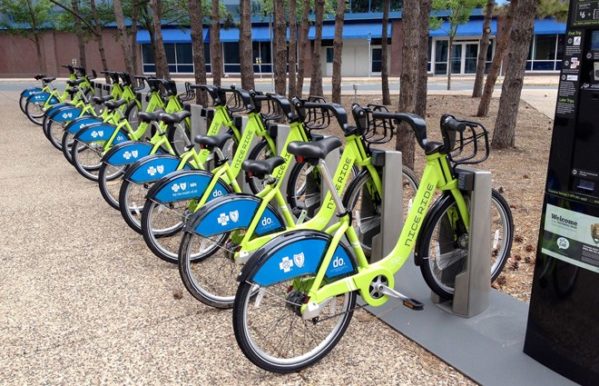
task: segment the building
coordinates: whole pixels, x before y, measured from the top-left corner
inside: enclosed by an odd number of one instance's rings
[[[350,77],[378,76],[381,68],[381,0],[349,0],[343,32],[342,76]],[[471,74],[475,71],[483,20],[482,9],[476,9],[467,23],[459,26],[452,50],[448,52],[448,23],[444,22],[439,29],[429,31],[429,73],[434,76],[446,75],[448,64],[453,74]],[[560,71],[565,24],[546,19],[535,21],[533,40],[526,69],[534,73],[556,73]],[[33,44],[27,39],[0,32],[0,45],[5,53],[20,53],[0,56],[0,77],[28,76],[38,71],[38,62]],[[194,71],[192,56],[190,28],[165,25],[162,31],[171,75],[190,76]],[[252,21],[252,38],[254,50],[254,72],[259,76],[270,76],[273,70],[272,57],[272,20],[256,7]],[[43,58],[49,73],[64,75],[64,70],[59,66],[77,57],[75,37],[70,33],[46,31],[43,38],[44,44]],[[399,76],[401,68],[401,0],[393,0],[388,31],[390,76]],[[235,27],[220,29],[225,76],[235,76],[239,74],[239,29]],[[330,13],[325,17],[321,57],[323,76],[332,76],[334,24],[334,15]],[[150,35],[147,30],[140,30],[137,35],[140,57],[140,73],[153,74],[155,70],[153,54],[150,44]],[[123,68],[122,53],[116,39],[116,29],[109,28],[104,31],[104,41],[107,48],[109,66],[119,69]],[[491,26],[491,45],[487,58],[487,64],[491,62],[495,49],[499,20],[493,19]],[[89,68],[100,68],[97,52],[93,50],[96,43],[90,42],[87,52]],[[238,0],[226,0],[222,3],[232,15],[234,20],[238,20]],[[209,27],[204,27],[206,70],[210,73]],[[305,58],[307,67],[311,65],[312,52],[307,52]],[[309,31],[309,41],[314,41],[315,31],[312,25]],[[439,12],[435,15],[441,19],[447,16],[447,12]]]

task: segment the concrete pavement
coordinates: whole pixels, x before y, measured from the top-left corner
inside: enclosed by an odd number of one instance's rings
[[[427,352],[363,311],[358,311],[340,344],[319,364],[300,373],[283,376],[270,374],[253,366],[238,349],[231,325],[231,311],[216,310],[200,304],[187,294],[180,281],[176,267],[159,260],[148,251],[141,237],[126,226],[119,214],[104,202],[96,184],[82,178],[48,142],[39,128],[30,123],[17,107],[18,93],[0,89],[0,111],[3,139],[0,143],[0,216],[3,238],[0,248],[0,385],[164,384],[390,384],[469,384],[468,379]]]

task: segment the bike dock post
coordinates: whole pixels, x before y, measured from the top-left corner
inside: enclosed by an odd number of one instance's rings
[[[280,155],[284,148],[285,143],[290,131],[290,126],[285,124],[269,123],[267,129],[270,135],[275,141],[277,155]],[[284,176],[281,185],[281,191],[285,194],[287,187],[290,172],[295,165],[295,158],[291,162],[291,163],[287,172]]]
[[[381,215],[380,234],[373,236],[371,257],[371,261],[378,261],[391,252],[400,234],[403,224],[403,205],[401,205],[403,196],[403,178],[398,178],[398,170],[400,175],[403,167],[402,160],[402,154],[398,151],[378,151],[374,150],[372,156],[372,162],[378,168],[382,168],[383,199],[382,202]],[[369,203],[362,202],[362,214],[368,211]],[[368,231],[360,229],[360,233]]]
[[[491,172],[483,170],[479,170],[461,165],[455,169],[458,176],[459,188],[469,196],[470,222],[469,226],[470,232],[468,243],[468,255],[466,259],[465,268],[462,272],[455,272],[455,289],[453,301],[441,301],[437,295],[432,294],[432,301],[443,309],[463,317],[469,318],[485,311],[489,305],[490,284],[491,248],[489,237],[490,231],[490,225],[489,221],[491,200]]]

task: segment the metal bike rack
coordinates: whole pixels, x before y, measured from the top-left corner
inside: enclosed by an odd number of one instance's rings
[[[213,117],[215,111],[211,108],[204,108],[203,106],[195,104],[190,104],[191,120],[191,130],[192,140],[198,135],[205,135],[209,126],[209,118]]]
[[[383,199],[381,211],[381,222],[380,226],[381,232],[373,238],[371,257],[371,261],[377,261],[389,254],[394,247],[399,237],[403,224],[403,207],[402,203],[403,191],[403,178],[397,178],[398,171],[402,171],[402,154],[398,151],[373,151],[372,159],[375,166],[382,168]],[[362,210],[368,210],[368,202],[364,208],[364,204]]]
[[[440,307],[457,315],[468,318],[481,313],[489,306],[490,281],[491,247],[489,239],[490,229],[489,221],[491,197],[491,184],[492,180],[490,171],[479,170],[464,166],[456,167],[460,190],[468,192],[470,203],[470,233],[468,245],[468,256],[464,271],[455,274],[454,294],[453,301],[441,301],[437,295],[432,294],[432,301]]]

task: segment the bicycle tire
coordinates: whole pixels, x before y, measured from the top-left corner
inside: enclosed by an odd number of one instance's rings
[[[268,147],[268,143],[266,140],[262,140],[255,145],[251,150],[247,158],[249,160],[263,160],[273,156],[271,151]],[[250,189],[253,194],[256,194],[261,191],[264,187],[263,185],[264,181],[254,177],[250,177],[248,183]],[[261,155],[262,151],[265,154]]]
[[[63,137],[65,127],[64,124],[56,122],[51,118],[46,119],[47,115],[44,119],[44,133],[49,142],[58,150],[62,151],[62,135]]]
[[[71,155],[71,151],[72,145],[74,141],[75,134],[70,133],[70,132],[65,130],[61,141],[61,149],[64,156],[67,161],[72,165],[73,163]]]
[[[236,278],[239,273],[239,266],[234,260],[232,254],[225,248],[221,248],[227,243],[230,233],[223,233],[211,238],[204,238],[194,232],[184,232],[178,255],[178,265],[180,276],[188,292],[197,300],[209,306],[221,309],[232,308],[235,296],[237,284]],[[200,243],[196,249],[196,241]],[[207,241],[207,245],[202,244]]]
[[[343,202],[346,209],[351,211],[353,224],[366,256],[370,258],[372,251],[372,238],[380,233],[381,229],[382,197],[378,197],[378,193],[372,198],[372,193],[367,190],[363,190],[367,183],[373,184],[371,176],[367,169],[363,169],[357,177],[352,180],[343,198]],[[412,170],[404,166],[402,169],[403,189],[402,203],[403,207],[403,219],[405,220],[413,199],[418,188],[418,181],[416,176]]]
[[[457,227],[447,225],[447,211],[456,205],[453,195],[442,196],[443,203],[431,213],[430,222],[424,222],[431,225],[423,229],[418,237],[422,239],[418,244],[418,256],[425,259],[420,264],[421,272],[428,286],[442,299],[453,299],[455,275],[463,270],[468,247],[467,233],[463,224],[458,223]],[[501,224],[503,231],[491,227],[492,258],[491,277],[491,283],[500,275],[509,257],[513,235],[513,221],[511,211],[505,199],[496,191],[492,189],[491,208],[490,217],[493,223]],[[451,230],[451,235],[441,230],[451,228],[458,228],[458,235]],[[436,241],[432,239],[437,229]],[[444,257],[445,261],[439,260],[437,256]],[[435,250],[431,254],[431,248]],[[501,242],[500,249],[498,243]]]
[[[73,165],[80,175],[89,180],[96,182],[98,181],[98,176],[99,170],[102,164],[101,160],[102,156],[102,152],[99,149],[103,147],[103,142],[98,142],[84,143],[74,139],[71,148],[71,159]],[[83,159],[84,157],[88,157],[92,159],[88,161]]]
[[[147,199],[141,213],[141,226],[142,234],[147,245],[155,255],[165,261],[176,264],[178,262],[183,228],[186,222],[194,214],[197,203],[197,199],[191,199],[176,201],[166,204],[161,204],[151,200]],[[233,191],[231,187],[223,183],[223,187],[227,190],[227,195]]]
[[[351,320],[356,300],[356,292],[348,292],[333,299],[327,305],[323,306],[323,313],[328,310],[331,314],[330,318],[325,317],[320,320],[307,321],[303,320],[297,309],[297,305],[305,294],[292,285],[297,281],[292,280],[267,287],[264,291],[248,281],[240,283],[235,299],[233,311],[233,323],[236,340],[244,355],[257,366],[270,372],[283,373],[296,372],[317,362],[333,349],[345,332]],[[306,348],[307,352],[288,358],[282,358],[283,354],[271,353],[266,351],[283,351],[288,348],[283,345],[289,342],[289,350],[298,350],[298,345],[291,343],[293,339],[308,336],[313,340],[317,335],[307,329],[325,325],[332,325],[331,332],[323,336],[322,340],[313,348]],[[271,339],[275,341],[262,344],[257,339]],[[265,324],[263,331],[257,331],[261,326],[260,321]],[[274,298],[272,306],[268,303]],[[270,311],[273,315],[266,315]],[[337,304],[340,299],[342,304]]]
[[[295,217],[299,216],[304,209],[307,213],[306,219],[312,218],[318,211],[321,205],[322,200],[321,193],[321,185],[320,176],[317,168],[307,163],[296,163],[292,168],[288,180],[286,190],[286,197],[290,208]],[[359,169],[354,165],[352,168],[352,175],[350,178],[350,183],[359,173]],[[310,190],[306,191],[308,185]],[[303,177],[305,182],[301,182]],[[305,167],[309,170],[304,171]]]
[[[177,157],[181,157],[182,154],[187,151],[188,146],[192,145],[191,129],[186,119],[173,125],[168,127],[167,134],[167,140],[171,145]]]
[[[105,201],[113,208],[120,211],[119,201],[120,185],[121,187],[122,179],[127,169],[127,165],[118,167],[105,163],[104,162],[100,167],[98,178],[98,183],[101,194]],[[118,189],[114,188],[118,187]]]
[[[147,192],[153,183],[149,183],[141,185],[127,180],[124,180],[121,186],[119,194],[119,206],[120,212],[127,225],[137,233],[142,234],[141,219],[141,214],[146,200],[145,199]],[[133,191],[134,188],[137,192]]]
[[[31,122],[39,126],[43,125],[43,119],[45,112],[41,106],[43,106],[43,103],[36,103],[31,101],[33,100],[28,99],[25,106],[25,111],[26,115]],[[37,109],[37,111],[34,110]]]
[[[128,104],[124,115],[132,129],[135,130],[139,125],[139,121],[137,117],[137,115],[140,111],[140,107],[137,102],[134,100]],[[155,133],[151,133],[152,135]]]

